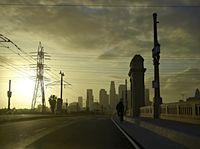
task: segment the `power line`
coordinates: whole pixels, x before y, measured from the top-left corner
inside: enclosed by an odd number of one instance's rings
[[[19,68],[12,66],[14,65],[7,62],[3,62],[8,65],[14,69],[21,73],[26,74],[29,76],[30,76],[30,74],[23,70],[17,69]],[[10,69],[9,67],[8,69]]]
[[[186,5],[171,4],[165,5],[167,4],[156,4],[158,5],[153,4],[143,5],[145,4],[138,5],[134,4],[74,4],[70,3],[54,4],[43,4],[31,3],[33,4],[27,3],[0,3],[0,6],[8,6],[25,7],[86,7],[84,6],[90,7],[94,7],[113,8],[163,8],[161,7],[165,8],[167,7],[171,8],[175,7],[174,8],[178,7],[182,8],[189,7],[196,7],[196,8],[200,7],[200,4],[198,3],[194,5],[195,4],[184,4]]]
[[[25,60],[29,63],[36,62],[36,59],[35,59],[26,52],[23,50],[11,40],[5,36],[1,34],[0,33],[0,38],[3,40],[0,42],[6,42],[10,43],[15,46],[18,50],[27,56],[27,57],[22,56],[21,53],[15,52],[14,50],[7,46],[4,46],[4,44],[1,43],[1,45],[3,45],[5,49],[6,48],[9,49],[11,51],[19,57],[19,56]],[[57,79],[58,75],[53,74],[51,74],[47,72],[48,75],[55,79]],[[56,77],[53,76],[55,75]],[[14,67],[13,65],[12,67]]]

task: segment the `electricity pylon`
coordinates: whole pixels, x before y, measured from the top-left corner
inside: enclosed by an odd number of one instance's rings
[[[34,109],[35,107],[36,101],[39,96],[40,95],[41,95],[42,99],[42,112],[45,112],[45,99],[44,82],[44,55],[45,57],[44,53],[44,49],[41,44],[41,42],[39,42],[38,50],[37,54],[37,58],[36,73],[36,77],[34,91],[32,101],[31,109]],[[40,91],[40,94],[39,93]]]

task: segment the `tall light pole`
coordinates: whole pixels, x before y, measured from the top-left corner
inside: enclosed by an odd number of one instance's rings
[[[157,32],[157,23],[160,23],[157,20],[157,14],[155,13],[153,13],[153,18],[154,34],[154,46],[152,50],[152,54],[154,67],[154,79],[153,83],[154,93],[154,118],[159,118],[160,112],[160,104],[162,104],[162,98],[160,96],[160,89],[159,72],[159,66],[160,62],[159,64],[160,56],[160,44],[158,43]]]
[[[61,84],[60,97],[62,100],[63,88],[63,82],[64,72],[63,74],[60,70],[61,79],[60,84]]]

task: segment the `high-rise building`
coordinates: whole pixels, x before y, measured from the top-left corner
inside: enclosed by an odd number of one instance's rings
[[[118,98],[119,102],[121,99],[124,103],[125,102],[126,94],[126,86],[124,84],[120,84],[118,88],[118,89],[119,98],[118,96],[119,100]]]
[[[83,97],[81,96],[78,97],[78,103],[81,110],[83,107]]]
[[[135,55],[130,64],[130,69],[129,73],[131,84],[131,98],[133,106],[132,113],[133,111],[132,116],[137,117],[139,116],[140,111],[140,107],[144,106],[145,104],[145,95],[144,78],[144,74],[146,70],[144,67],[144,61],[143,57],[139,55]]]
[[[93,94],[93,90],[91,89],[87,89],[87,95],[86,106],[86,110],[91,111],[93,105],[94,99]]]
[[[107,106],[108,108],[109,102],[109,97],[106,90],[105,89],[101,89],[99,92],[99,99],[100,105],[101,105],[106,108]]]
[[[68,112],[76,112],[80,111],[79,103],[77,102],[73,102],[69,104],[68,108]]]
[[[149,93],[149,89],[146,88],[145,91],[145,105],[150,105]]]
[[[114,81],[111,81],[110,88],[110,93],[109,97],[110,101],[110,106],[112,111],[115,111],[117,102],[117,97],[115,88],[115,84]]]

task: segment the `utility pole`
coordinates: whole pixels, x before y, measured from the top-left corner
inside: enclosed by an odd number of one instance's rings
[[[11,88],[11,80],[9,80],[9,90],[7,91],[8,101],[8,110],[10,110],[10,99],[12,95]]]
[[[64,73],[62,73],[61,70],[59,74],[61,75],[60,86],[60,98],[57,99],[57,113],[61,113],[62,111],[62,107],[63,101],[62,97],[63,91],[63,81]]]
[[[162,98],[160,96],[160,89],[159,72],[159,66],[160,62],[159,64],[160,56],[160,44],[158,43],[157,32],[157,23],[160,23],[157,20],[157,14],[155,13],[153,13],[153,18],[154,34],[154,48],[152,49],[152,53],[154,68],[154,79],[153,83],[154,93],[154,118],[159,118],[160,112],[160,104],[162,104]]]
[[[64,72],[63,74],[60,70],[61,79],[60,84],[61,84],[60,97],[62,100],[63,88],[63,82]]]

